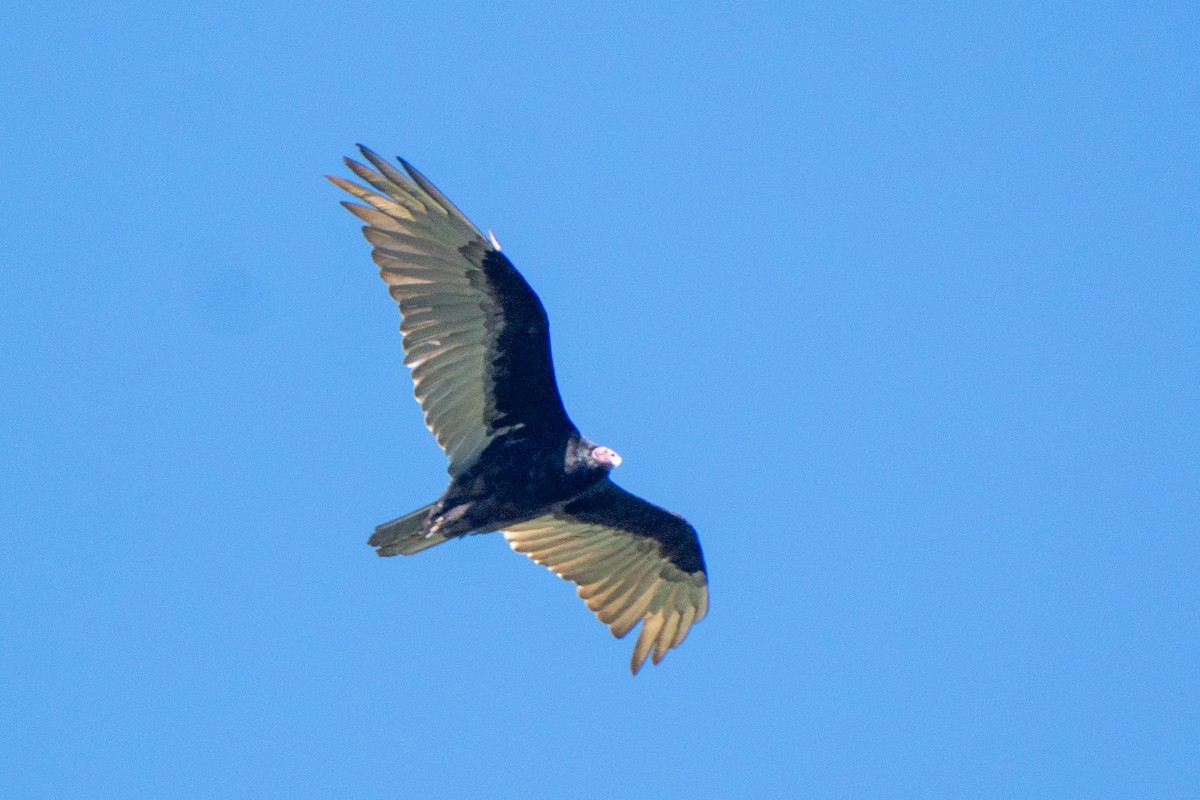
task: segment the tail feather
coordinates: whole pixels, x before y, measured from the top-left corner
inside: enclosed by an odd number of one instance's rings
[[[427,538],[423,532],[426,516],[433,503],[406,515],[378,526],[368,541],[369,546],[376,547],[378,556],[411,555],[446,541],[447,537],[435,534]]]

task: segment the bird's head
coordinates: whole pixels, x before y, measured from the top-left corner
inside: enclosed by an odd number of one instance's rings
[[[621,457],[613,450],[605,446],[597,446],[592,448],[589,454],[590,459],[598,466],[607,471],[619,466],[622,461]]]

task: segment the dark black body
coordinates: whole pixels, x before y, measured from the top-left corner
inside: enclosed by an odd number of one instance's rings
[[[491,357],[484,373],[488,412],[484,422],[491,430],[504,432],[492,440],[476,461],[454,475],[450,485],[428,514],[424,531],[448,537],[503,529],[506,525],[538,517],[582,493],[607,475],[609,468],[595,463],[588,455],[596,445],[583,438],[566,413],[557,389],[552,359],[548,317],[540,299],[503,253],[471,243],[460,249],[464,257],[480,263],[479,289],[498,301],[485,308]]]
[[[528,520],[548,513],[585,492],[608,474],[609,470],[592,462],[588,454],[596,446],[573,431],[565,440],[549,440],[545,437],[524,437],[511,433],[493,441],[475,464],[454,478],[444,494],[430,511],[425,524],[425,532],[451,536],[500,530],[511,524]]]

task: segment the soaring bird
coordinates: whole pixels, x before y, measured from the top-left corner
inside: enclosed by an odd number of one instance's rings
[[[400,309],[403,347],[425,422],[448,457],[449,486],[437,501],[377,527],[369,542],[380,556],[411,555],[451,539],[500,530],[511,548],[577,585],[577,594],[618,639],[641,623],[630,669],[636,675],[649,655],[656,665],[707,614],[707,573],[696,530],[684,519],[623,490],[608,475],[622,461],[615,451],[586,439],[568,417],[558,391],[552,362],[547,313],[537,295],[501,250],[491,232],[486,236],[417,170],[401,158],[402,171],[362,145],[358,149],[374,169],[347,157],[344,162],[367,187],[333,176],[327,178],[363,203],[343,202],[361,221],[381,276]]]

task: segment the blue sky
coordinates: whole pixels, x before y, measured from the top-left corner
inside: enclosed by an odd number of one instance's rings
[[[3,154],[0,391],[0,795],[7,798],[776,797],[834,798],[1195,797],[1200,791],[1200,612],[1200,20],[1193,4],[980,4],[959,6],[620,4],[581,10],[554,4],[49,4],[0,11],[0,147]],[[629,641],[615,642],[562,581],[484,536],[404,559],[377,559],[364,542],[374,525],[435,499],[445,482],[443,457],[422,424],[401,359],[396,313],[337,190],[322,180],[359,141],[416,163],[480,226],[492,229],[549,308],[561,391],[578,426],[622,454],[621,485],[686,516],[699,528],[711,572],[712,613],[662,665],[628,676]]]

